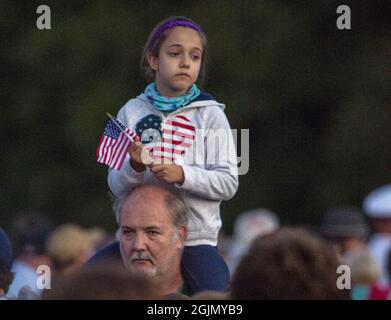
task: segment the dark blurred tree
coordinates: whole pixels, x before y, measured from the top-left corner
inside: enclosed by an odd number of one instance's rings
[[[337,1],[321,1],[310,5],[306,2],[276,1],[99,1],[46,1],[52,12],[52,29],[39,31],[35,26],[37,1],[1,1],[0,8],[3,16],[0,20],[2,46],[0,52],[2,67],[0,76],[2,81],[1,154],[0,225],[7,225],[22,210],[42,211],[52,216],[56,222],[74,221],[86,225],[100,225],[112,230],[116,227],[107,194],[106,167],[95,162],[95,151],[106,120],[105,112],[116,113],[125,102],[139,93],[146,86],[139,72],[139,59],[144,42],[155,23],[170,15],[186,15],[199,22],[208,34],[211,56],[206,90],[227,105],[226,112],[233,128],[250,128],[250,172],[240,178],[240,188],[236,197],[221,207],[225,230],[230,232],[233,221],[240,212],[258,206],[267,207],[277,212],[285,223],[316,224],[327,207],[342,204],[360,205],[363,196],[373,188],[390,181],[391,174],[391,142],[390,79],[390,45],[384,8],[378,4],[370,6],[363,1],[345,1],[352,9],[352,30],[338,31],[335,26]]]

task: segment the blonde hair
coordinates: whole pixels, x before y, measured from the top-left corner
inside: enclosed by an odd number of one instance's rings
[[[71,264],[83,255],[88,255],[93,250],[95,241],[97,240],[95,232],[91,233],[87,230],[85,230],[79,226],[74,224],[64,224],[54,230],[47,242],[47,252],[49,256],[53,261],[54,264],[57,269],[61,269],[66,267]]]
[[[343,259],[344,263],[350,267],[351,273],[351,277],[352,283],[357,284],[372,284],[377,282],[381,274],[381,270],[377,260],[369,251],[368,249],[360,249],[352,252],[346,255]]]

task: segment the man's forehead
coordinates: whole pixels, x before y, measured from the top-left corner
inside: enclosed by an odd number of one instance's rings
[[[140,230],[150,230],[152,229],[165,230],[169,228],[171,226],[164,222],[166,221],[160,221],[153,219],[148,219],[148,217],[144,217],[140,219],[133,217],[129,217],[122,220],[120,227],[124,229],[128,228]]]
[[[125,207],[123,213],[121,217],[121,226],[130,226],[143,228],[158,227],[164,227],[170,225],[170,221],[169,216],[160,210],[156,207],[151,206],[146,203],[141,203],[135,206],[130,205]]]

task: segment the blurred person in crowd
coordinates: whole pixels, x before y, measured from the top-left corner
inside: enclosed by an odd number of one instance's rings
[[[208,291],[203,291],[196,294],[191,297],[192,300],[229,300],[230,298],[229,292],[223,292],[207,290]]]
[[[47,239],[53,229],[53,225],[46,217],[36,214],[25,214],[27,215],[20,216],[12,225],[10,234],[15,260],[12,267],[15,277],[9,289],[8,294],[11,297],[18,297],[19,292],[22,287],[28,287],[31,292],[38,296],[42,293],[41,289],[37,288],[37,280],[39,276],[36,271],[38,267],[42,265],[51,266],[51,262],[45,251],[45,247]],[[24,292],[29,291],[24,288]]]
[[[180,263],[184,244],[187,234],[187,209],[180,197],[168,190],[156,185],[144,185],[134,189],[129,193],[119,198],[114,207],[119,228],[117,233],[118,241],[102,250],[89,261],[87,265],[96,265],[116,261],[119,257],[128,271],[133,274],[152,278],[156,280],[156,291],[160,297],[175,293],[188,291],[181,274]]]
[[[381,277],[379,283],[380,286],[388,286],[390,279],[387,267],[388,263],[388,253],[391,248],[391,183],[371,191],[364,199],[363,204],[363,209],[369,218],[370,219],[370,223],[373,229],[373,233],[369,241],[369,248],[371,252],[378,261],[381,268]]]
[[[217,247],[221,255],[227,264],[229,252],[232,242],[232,237],[224,232],[223,230],[220,230],[218,237],[218,242]]]
[[[372,255],[367,248],[363,249],[360,249],[348,252],[343,259],[343,264],[350,266],[351,278],[351,286],[352,284],[351,295],[353,300],[365,300],[372,299],[373,294],[373,290],[380,277],[381,271],[378,262]]]
[[[391,274],[391,249],[390,249],[387,256],[388,259],[386,260],[388,261],[387,266],[387,271],[390,276]],[[388,285],[388,290],[386,299],[389,300],[391,300],[391,284]]]
[[[43,294],[43,300],[113,300],[146,299],[159,299],[155,292],[155,286],[152,278],[143,277],[130,273],[121,266],[114,264],[109,264],[104,266],[102,265],[81,269],[58,277],[53,281],[52,290],[46,290]]]
[[[262,300],[287,299],[350,299],[350,290],[341,290],[337,288],[337,269],[340,264],[336,251],[320,238],[303,229],[293,228],[281,228],[274,233],[256,238],[238,266],[232,280],[231,299],[258,299]]]
[[[11,270],[13,258],[11,245],[9,239],[4,230],[0,227],[0,300],[6,300],[10,299],[5,295],[9,287],[13,280],[14,276]]]
[[[278,216],[273,212],[263,208],[259,208],[241,213],[234,223],[234,235],[227,256],[227,261],[231,274],[234,272],[241,259],[248,249],[252,241],[257,237],[269,234],[279,229],[280,223]]]
[[[82,267],[82,266],[94,252],[97,244],[103,240],[104,234],[101,235],[94,230],[92,232],[74,224],[65,224],[56,228],[49,237],[46,245],[47,253],[51,260],[53,265],[53,273],[57,275],[66,274],[77,270]]]
[[[325,215],[320,227],[320,232],[323,237],[334,245],[341,257],[353,251],[365,249],[367,246],[367,242],[369,234],[369,228],[366,222],[364,215],[360,209],[352,206],[343,206],[330,209],[326,211]]]

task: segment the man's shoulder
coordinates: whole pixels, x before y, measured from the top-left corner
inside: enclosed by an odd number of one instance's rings
[[[103,248],[97,252],[87,261],[86,265],[88,266],[92,266],[96,265],[100,263],[114,262],[118,262],[121,258],[120,250],[118,241],[116,241],[112,243]]]

